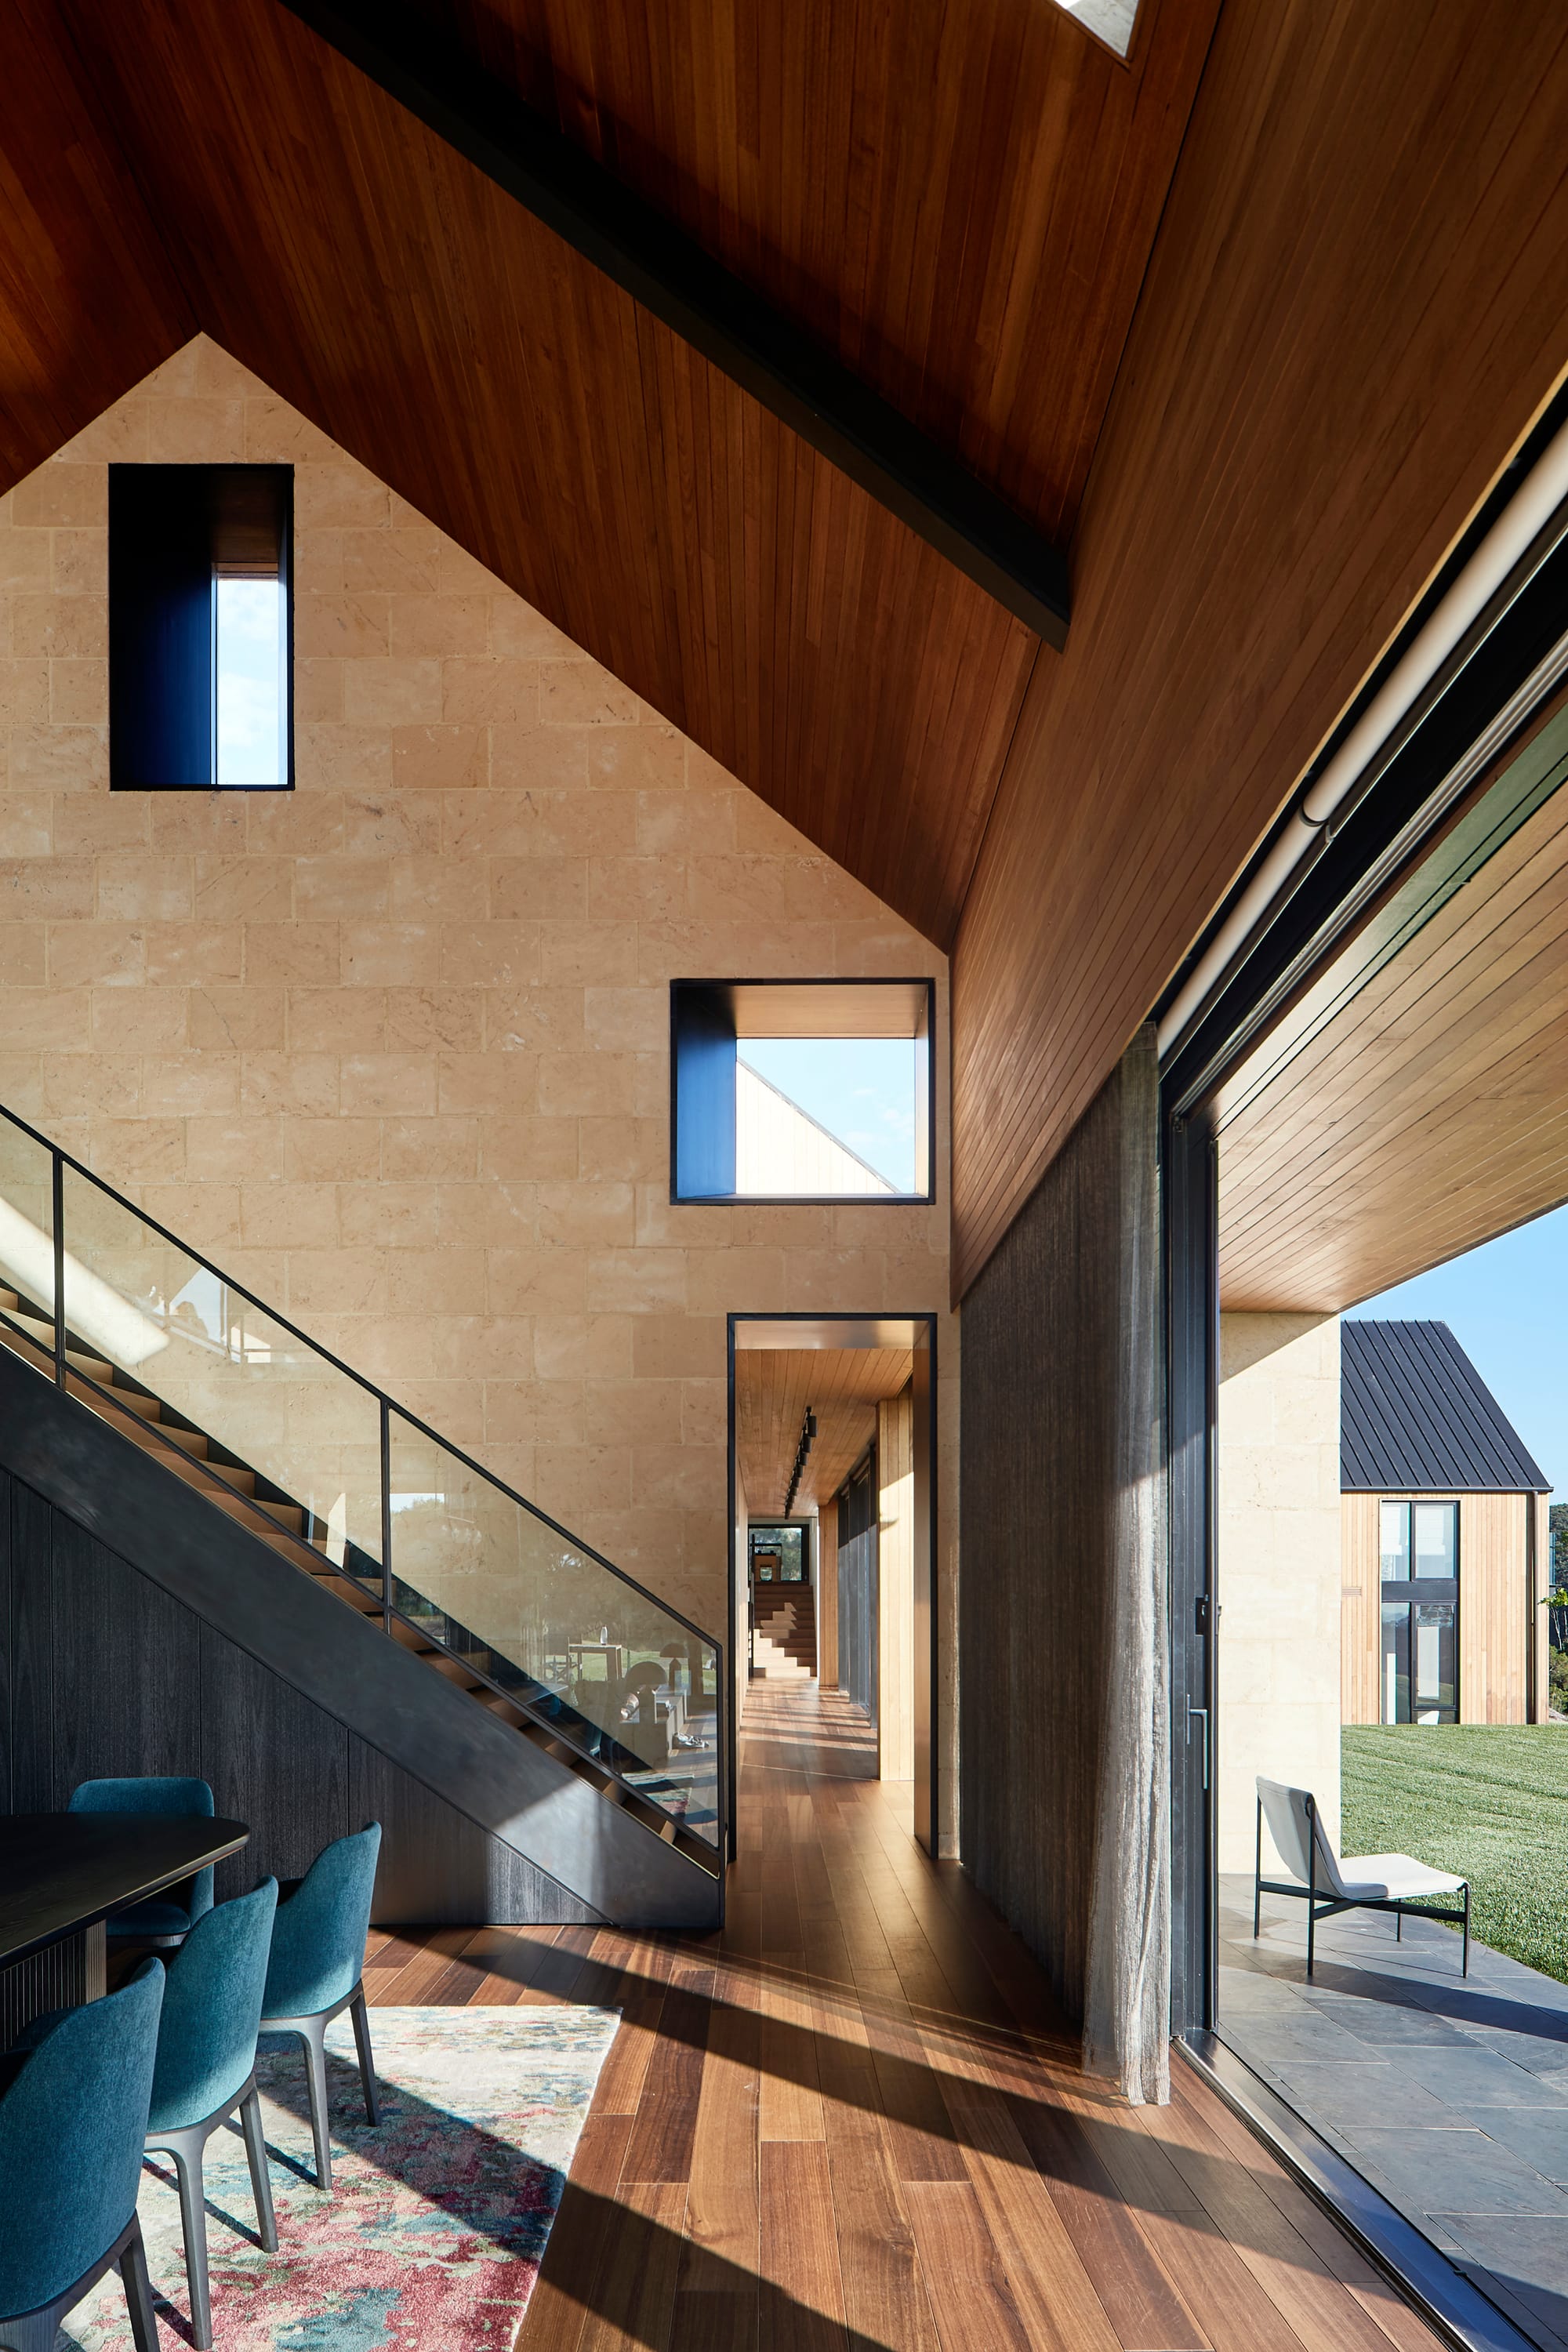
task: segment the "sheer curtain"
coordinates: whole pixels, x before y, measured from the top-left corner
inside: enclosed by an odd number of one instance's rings
[[[1121,1302],[1108,1569],[1110,1610],[1084,2011],[1084,2065],[1114,2079],[1130,2101],[1164,2104],[1169,2098],[1170,1882],[1169,1649],[1163,1472],[1159,1253],[1157,1051],[1152,1028],[1142,1032],[1121,1064],[1117,1281]]]

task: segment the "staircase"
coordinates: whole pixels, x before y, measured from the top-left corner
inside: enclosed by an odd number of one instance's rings
[[[720,1646],[325,1353],[31,1130],[0,1111],[0,1459],[140,1569],[443,1797],[616,1924],[705,1928],[721,1921],[726,1688]]]
[[[760,1592],[754,1605],[752,1648],[752,1678],[797,1685],[816,1679],[817,1664],[815,1612],[809,1593],[785,1596],[775,1589],[764,1598]]]

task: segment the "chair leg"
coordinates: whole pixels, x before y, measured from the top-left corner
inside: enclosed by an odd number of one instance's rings
[[[154,2313],[142,2238],[137,2223],[119,2260],[135,2352],[160,2352],[157,2324]]]
[[[1255,1853],[1255,1896],[1253,1938],[1258,1941],[1260,1933],[1262,1805],[1259,1798],[1257,1803]]]
[[[1396,1905],[1395,1908],[1396,1925],[1396,1942],[1402,1942],[1403,1909],[1401,1905]]]
[[[1314,1968],[1316,1908],[1314,1900],[1310,1895],[1308,1919],[1306,1975],[1309,1979],[1312,1978]]]
[[[172,2148],[180,2197],[193,2338],[198,2352],[208,2352],[212,2343],[202,2143],[191,2147]]]
[[[1470,1933],[1470,1907],[1471,1896],[1469,1885],[1467,1882],[1465,1892],[1463,1925],[1463,1944],[1462,1976],[1468,1978]]]
[[[298,2029],[305,2044],[309,2093],[318,2183],[322,2191],[331,2193],[331,2166],[330,2144],[330,2125],[324,2042],[326,2021],[322,2018],[301,2019]]]
[[[271,2253],[278,2251],[279,2242],[258,2089],[253,2083],[239,2109],[249,2167],[261,2242],[264,2250]]]
[[[367,2007],[362,1987],[356,1990],[351,2004],[351,2010],[368,2123],[373,2128],[379,2126],[380,2115],[368,2023]]]

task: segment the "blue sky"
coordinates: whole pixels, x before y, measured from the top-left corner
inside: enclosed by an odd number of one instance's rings
[[[1568,1347],[1565,1343],[1563,1303],[1568,1291],[1568,1212],[1566,1206],[1383,1294],[1353,1310],[1354,1317],[1446,1320],[1546,1475],[1560,1492],[1568,1488]]]
[[[740,1058],[787,1096],[903,1192],[914,1191],[914,1095],[916,1046],[912,1040],[744,1039],[739,1045]]]
[[[216,695],[217,781],[226,786],[280,784],[284,755],[280,739],[282,637],[285,606],[282,584],[276,579],[225,577],[217,581]]]

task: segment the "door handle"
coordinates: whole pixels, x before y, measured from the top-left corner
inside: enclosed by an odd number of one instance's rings
[[[1187,1708],[1187,1746],[1191,1745],[1194,1717],[1201,1718],[1203,1728],[1203,1787],[1206,1793],[1210,1785],[1210,1716],[1208,1707],[1194,1706],[1189,1703]]]

